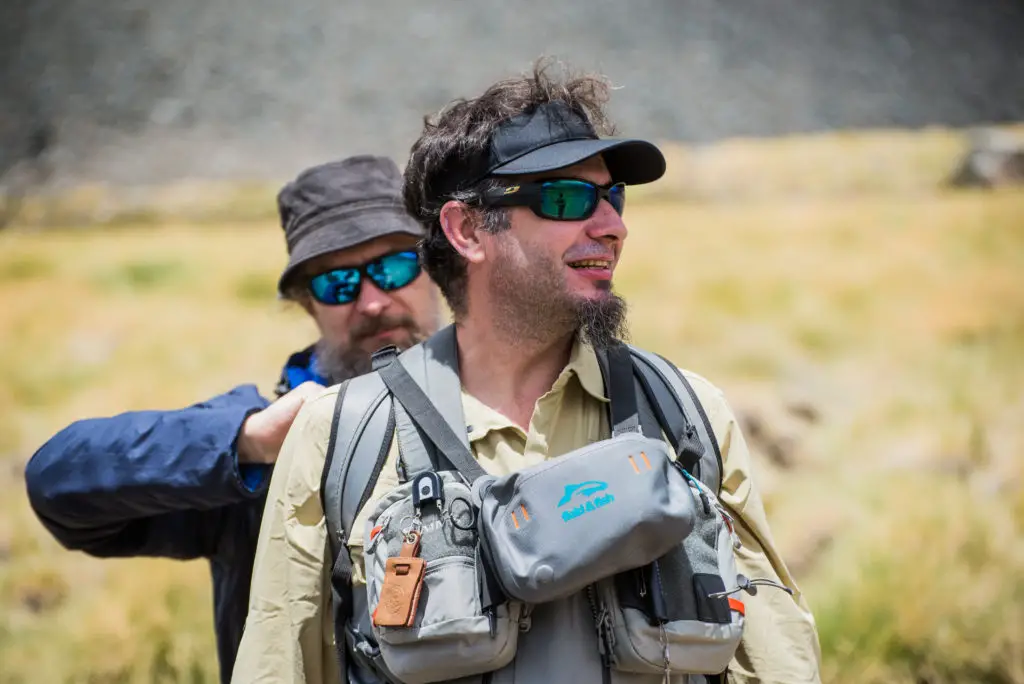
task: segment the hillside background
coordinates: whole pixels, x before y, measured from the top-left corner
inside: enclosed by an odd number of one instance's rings
[[[182,177],[283,178],[325,157],[372,151],[405,156],[422,115],[505,74],[522,69],[543,52],[606,73],[622,88],[611,109],[629,134],[689,142],[853,128],[956,126],[1024,119],[1024,3],[1019,0],[775,0],[758,3],[735,0],[517,0],[340,2],[336,0],[4,0],[0,15],[0,173],[23,157],[43,157],[50,180],[104,180],[120,183],[161,182]]]

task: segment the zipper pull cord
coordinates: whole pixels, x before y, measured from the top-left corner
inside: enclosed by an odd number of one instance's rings
[[[769,579],[762,578],[751,580],[741,574],[737,574],[737,587],[730,590],[708,594],[708,598],[723,598],[741,591],[745,591],[752,596],[757,595],[757,586],[767,586],[782,590],[791,595],[795,592],[790,588],[784,585]]]

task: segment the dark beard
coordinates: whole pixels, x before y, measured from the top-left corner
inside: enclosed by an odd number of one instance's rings
[[[574,312],[576,320],[576,328],[581,340],[597,350],[606,349],[628,340],[627,305],[624,299],[610,291],[607,296],[597,300],[581,298],[574,301]]]
[[[410,316],[401,317],[383,317],[362,319],[350,333],[351,344],[346,348],[328,345],[322,338],[316,345],[314,370],[332,385],[368,373],[372,370],[372,358],[359,346],[359,342],[382,331],[398,327],[404,328],[410,334],[412,345],[422,341],[426,336],[417,327],[415,322]]]
[[[357,349],[355,354],[351,349],[345,350],[330,346],[322,338],[316,344],[314,367],[316,373],[326,379],[330,386],[367,373],[371,370],[371,359]]]
[[[605,294],[595,299],[573,296],[568,293],[560,262],[550,261],[534,255],[528,268],[517,268],[511,259],[501,261],[489,284],[493,300],[499,309],[498,324],[510,339],[546,343],[570,333],[576,333],[580,339],[596,349],[606,349],[628,338],[626,302],[611,290],[610,283]]]

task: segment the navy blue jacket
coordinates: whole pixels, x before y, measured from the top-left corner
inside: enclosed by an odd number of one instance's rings
[[[77,421],[57,434],[35,453],[25,468],[28,497],[39,519],[64,547],[100,557],[154,556],[181,559],[208,558],[213,584],[214,616],[221,681],[228,684],[245,620],[256,545],[271,468],[267,466],[238,466],[236,439],[246,417],[270,404],[253,385],[242,385],[224,394],[180,410],[131,412],[111,417]],[[290,357],[276,392],[280,394],[308,379],[326,383],[312,372],[312,354],[309,348]]]

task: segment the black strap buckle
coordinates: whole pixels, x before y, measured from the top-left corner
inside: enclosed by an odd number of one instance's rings
[[[371,356],[371,365],[373,371],[377,371],[387,366],[398,357],[398,349],[396,345],[387,345],[374,352]]]

